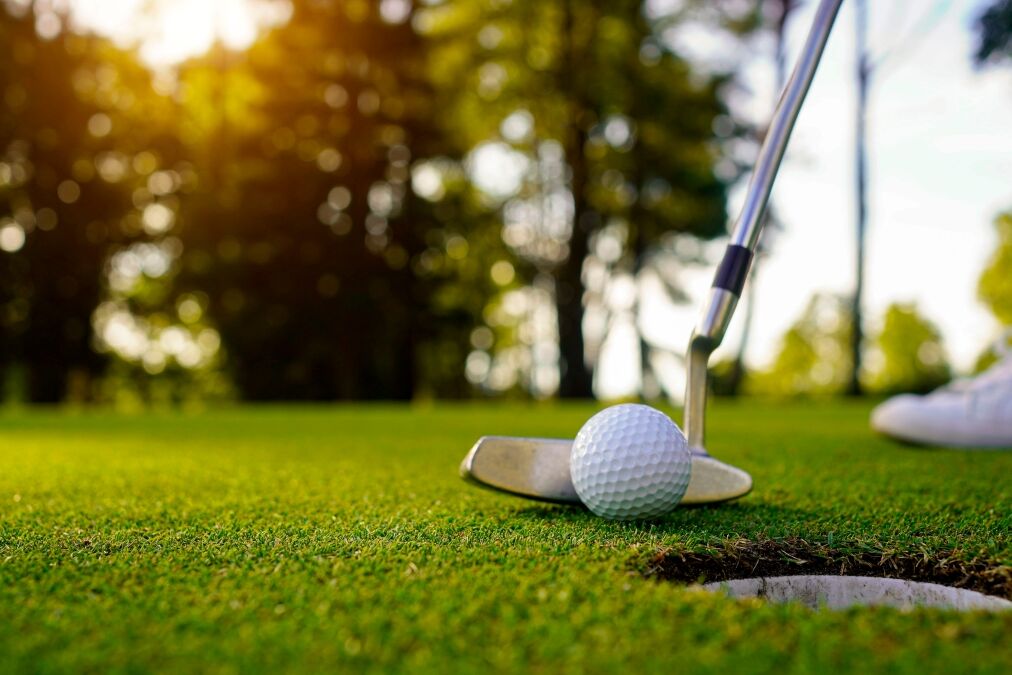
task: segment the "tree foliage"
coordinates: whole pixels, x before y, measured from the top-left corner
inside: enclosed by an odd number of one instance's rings
[[[918,312],[916,305],[895,303],[886,310],[882,328],[875,341],[879,363],[869,376],[869,385],[872,390],[889,394],[903,392],[926,393],[947,382],[952,375],[942,342],[942,337],[937,327]]]
[[[779,350],[770,367],[753,375],[746,383],[748,392],[780,396],[817,395],[841,394],[845,389],[850,378],[850,337],[851,327],[848,297],[817,293],[811,299],[801,316],[782,336]]]
[[[288,24],[271,32],[243,56],[216,54],[186,65],[180,73],[184,118],[197,129],[194,142],[184,150],[195,159],[200,183],[182,202],[180,237],[184,245],[177,291],[205,293],[230,359],[230,369],[243,397],[254,399],[411,398],[415,382],[416,343],[424,339],[422,321],[430,288],[411,270],[436,229],[410,190],[411,161],[437,139],[424,79],[424,51],[408,22],[384,22],[374,6],[357,3],[299,2]]]
[[[851,316],[848,297],[826,294],[815,294],[798,320],[788,328],[781,340],[779,351],[768,368],[750,375],[745,384],[749,393],[780,396],[834,395],[844,393],[850,380]],[[875,349],[861,377],[868,389],[878,393],[927,392],[947,382],[952,375],[938,328],[921,315],[914,305],[895,303],[885,311],[880,332],[874,338]],[[719,364],[715,393],[726,393],[726,378],[730,362]]]
[[[228,395],[231,379],[239,396],[255,400],[455,396],[559,384],[531,364],[562,360],[562,394],[591,395],[583,335],[587,261],[595,258],[611,274],[638,273],[670,234],[708,238],[724,232],[727,173],[715,170],[721,146],[739,134],[722,101],[731,73],[700,68],[663,39],[662,32],[702,16],[748,31],[756,11],[739,3],[685,3],[658,17],[637,0],[616,2],[452,0],[439,3],[372,3],[359,0],[293,0],[290,20],[261,36],[248,51],[234,52],[220,46],[165,73],[151,73],[130,53],[100,38],[65,30],[38,34],[40,11],[56,17],[48,3],[5,3],[0,11],[0,140],[0,374],[15,366],[23,371],[28,398],[40,402],[73,398],[184,401],[187,388],[207,396]],[[489,146],[521,158],[520,179],[507,193],[493,194],[475,178],[475,156]],[[531,329],[550,321],[555,304],[556,334]]]
[[[98,40],[69,33],[40,40],[31,12],[7,13],[0,9],[0,79],[4,104],[0,109],[0,341],[0,371],[16,362],[22,373],[29,400],[55,403],[67,396],[71,384],[76,398],[90,398],[93,381],[103,370],[104,358],[93,349],[91,315],[102,294],[101,274],[109,246],[137,235],[136,220],[130,220],[134,146],[123,132],[123,119],[138,102],[119,88],[140,69]]]
[[[989,307],[999,322],[1006,326],[1012,326],[1012,210],[999,215],[995,221],[998,237],[998,246],[979,280],[978,291],[980,297]]]
[[[997,63],[1008,60],[1012,60],[1012,0],[994,0],[992,4],[982,13],[977,21],[978,43],[974,53],[974,59],[978,64]]]
[[[447,2],[429,13],[425,29],[435,42],[434,74],[441,87],[456,93],[447,112],[455,129],[474,145],[486,142],[505,143],[528,158],[524,184],[501,201],[506,228],[513,231],[516,252],[553,278],[562,370],[561,395],[586,398],[592,394],[583,329],[587,291],[584,267],[597,236],[608,227],[622,244],[620,253],[608,262],[627,270],[642,266],[648,248],[672,231],[710,238],[725,230],[725,182],[715,175],[714,124],[727,113],[718,91],[728,80],[727,74],[700,72],[660,40],[657,23],[644,14],[642,2],[577,2],[570,0],[500,2],[487,0]],[[545,155],[561,157],[562,177]],[[530,128],[516,135],[511,130],[520,119]],[[691,13],[696,3],[687,3],[682,12]]]

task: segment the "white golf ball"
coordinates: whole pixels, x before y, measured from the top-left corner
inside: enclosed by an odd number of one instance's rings
[[[607,408],[590,418],[579,431],[572,447],[570,470],[573,484],[582,502],[596,515],[609,519],[628,520],[660,516],[672,510],[685,494],[691,474],[691,456],[685,436],[680,429],[668,416],[648,406],[636,404],[622,404]]]

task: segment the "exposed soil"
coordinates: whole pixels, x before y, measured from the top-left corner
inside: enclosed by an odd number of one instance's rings
[[[708,582],[754,577],[796,575],[830,575],[882,577],[927,582],[968,589],[1012,600],[1012,567],[980,558],[965,559],[953,551],[932,554],[891,551],[870,551],[852,552],[799,539],[752,541],[742,539],[725,541],[706,551],[678,551],[671,549],[661,550],[647,560],[646,569],[641,569],[644,576],[685,583]]]

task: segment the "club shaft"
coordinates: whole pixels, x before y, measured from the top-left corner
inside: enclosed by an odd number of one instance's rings
[[[730,240],[701,314],[691,337],[686,359],[687,375],[684,424],[689,446],[698,452],[704,452],[708,361],[711,353],[719,346],[725,334],[745,283],[764,222],[763,216],[793,128],[816,71],[842,0],[822,0],[817,8],[812,26],[795,67],[776,106],[751,175],[743,207],[735,223]]]
[[[815,74],[842,0],[822,0],[817,9],[813,24],[792,75],[787,83],[772,117],[753,170],[744,204],[733,230],[730,243],[754,250],[757,244],[770,194],[796,120]]]

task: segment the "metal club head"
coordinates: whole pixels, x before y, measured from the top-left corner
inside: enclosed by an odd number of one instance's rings
[[[479,439],[464,459],[460,467],[461,476],[467,481],[479,486],[529,499],[564,504],[580,504],[579,499],[571,481],[569,467],[572,441],[567,439],[527,438],[496,436],[486,436]],[[680,503],[687,505],[709,504],[736,499],[748,493],[752,487],[752,479],[746,472],[715,459],[704,452],[693,450],[692,455],[691,477],[688,488]]]
[[[531,499],[559,503],[581,503],[571,482],[569,466],[572,441],[563,439],[509,437],[505,436],[484,436],[477,441],[460,465],[460,476],[475,485]]]

